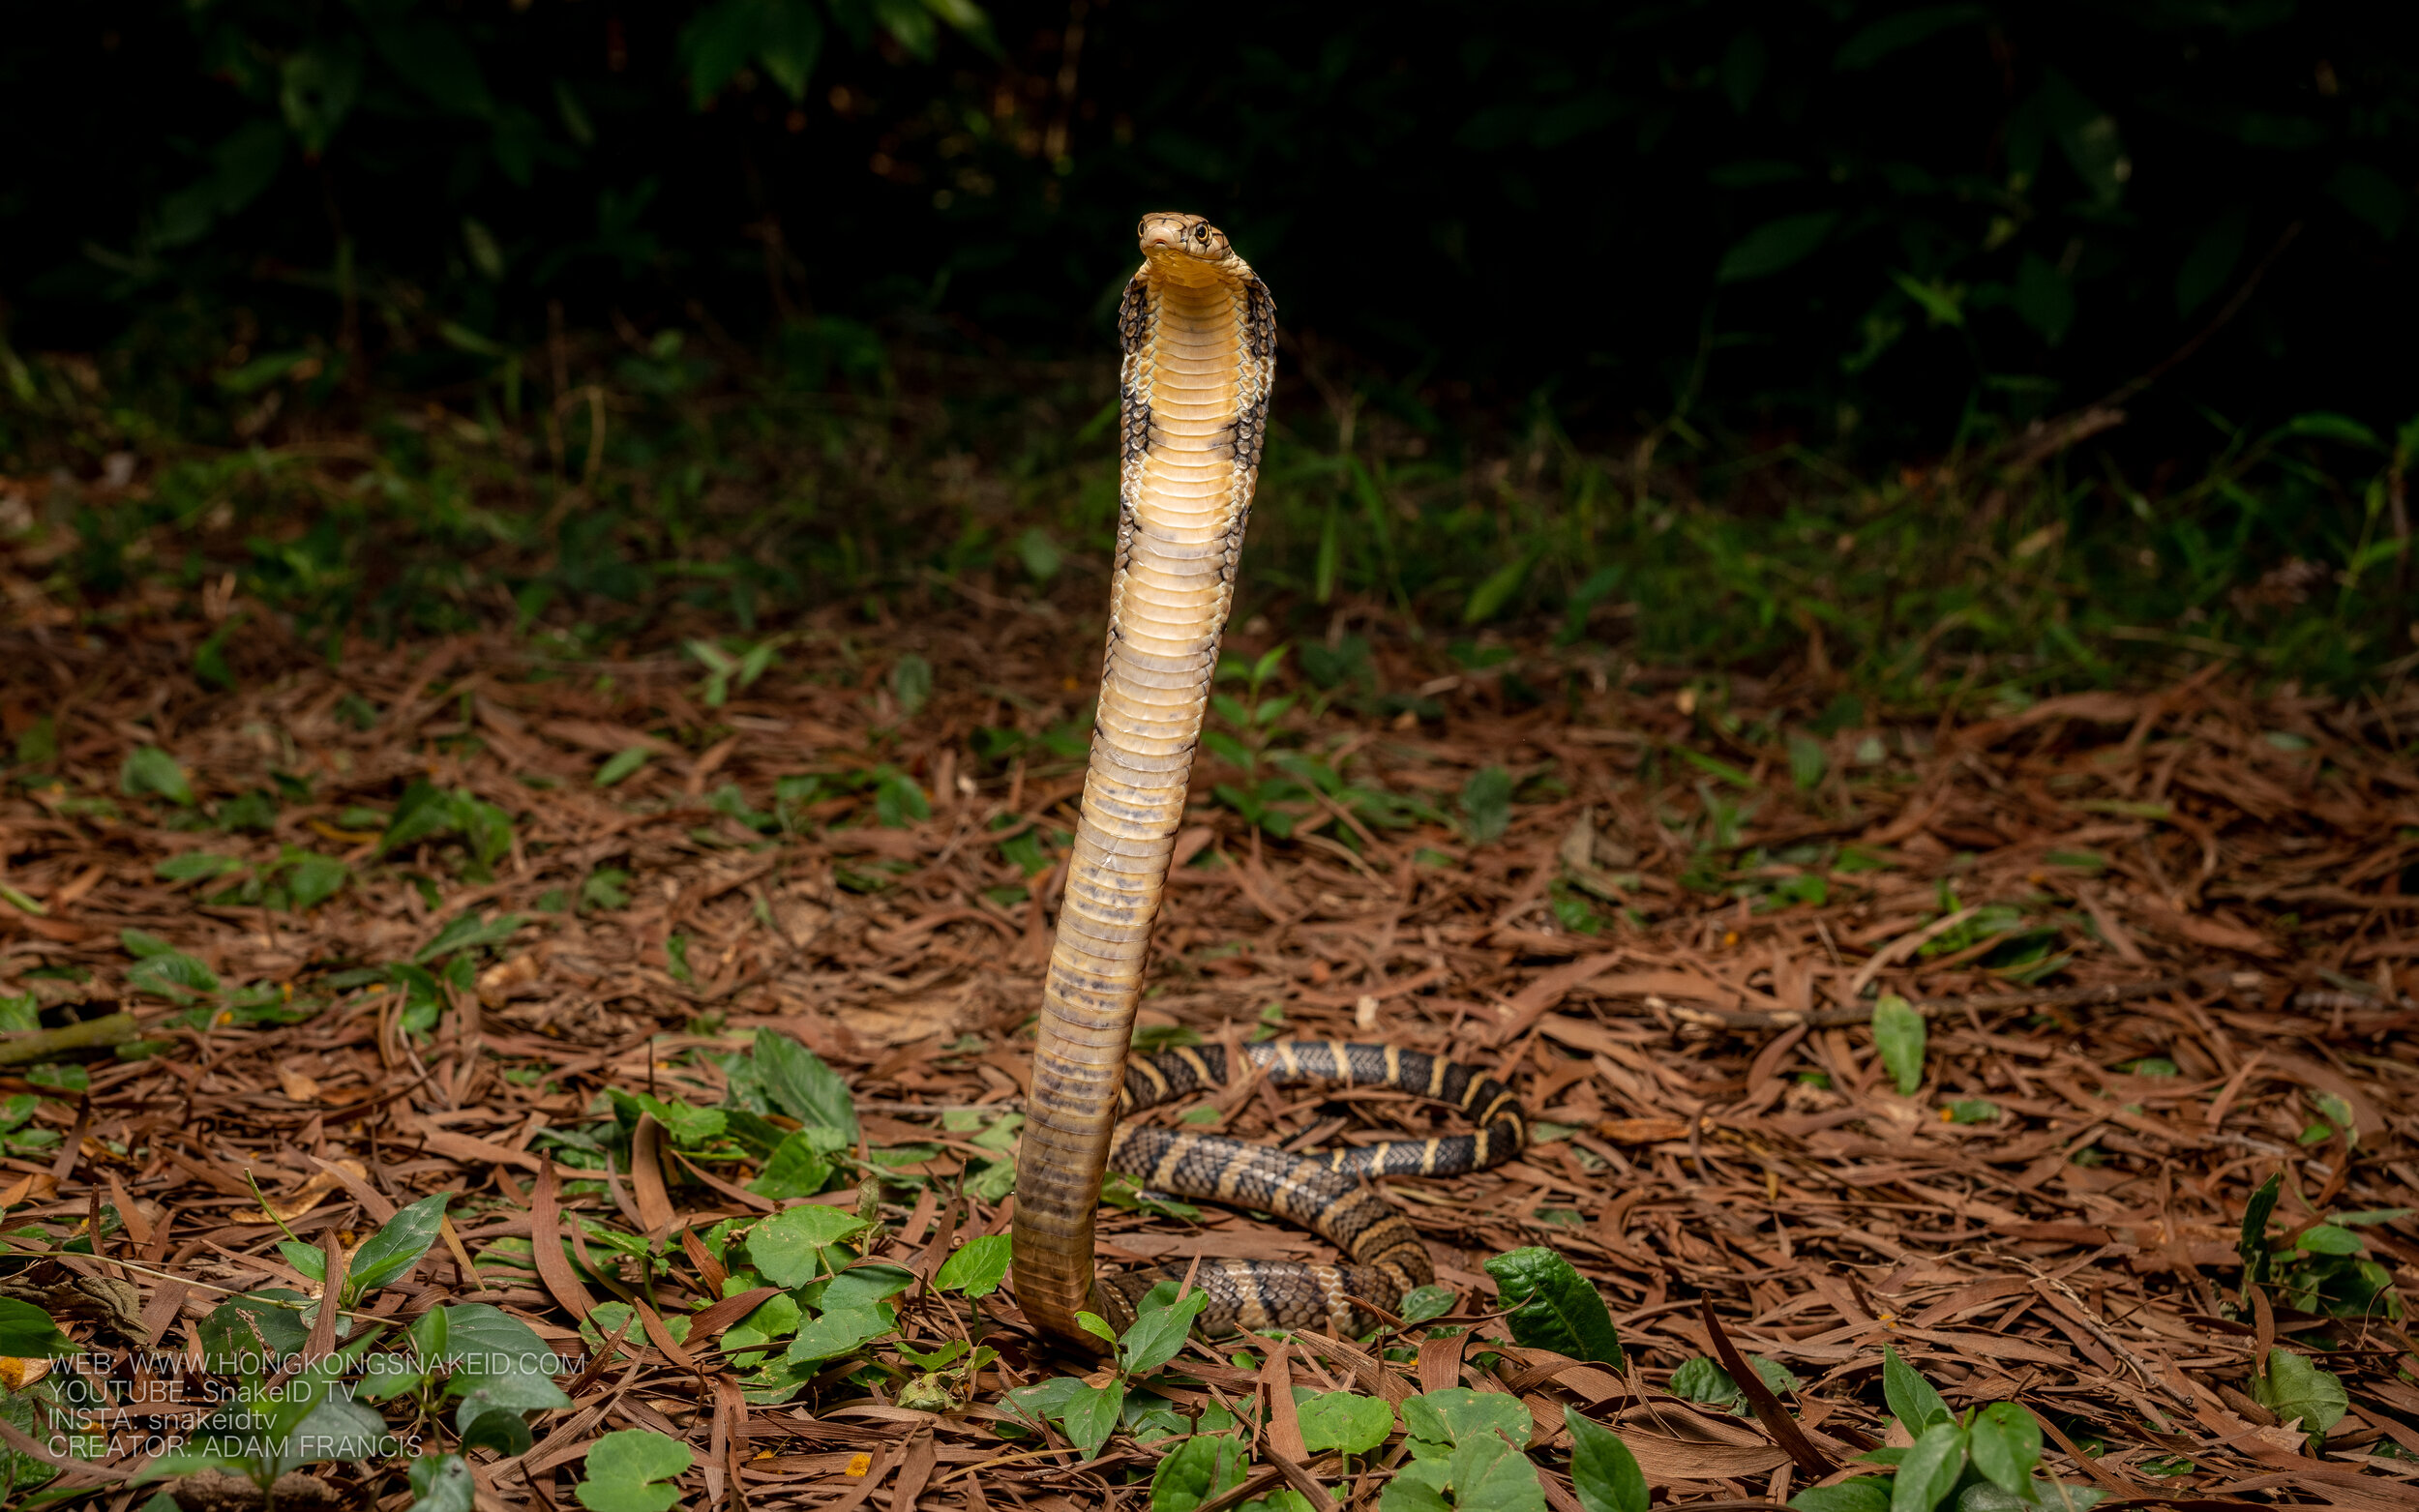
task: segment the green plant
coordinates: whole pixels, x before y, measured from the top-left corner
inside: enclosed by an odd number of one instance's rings
[[[1876,1048],[1900,1096],[1913,1096],[1924,1082],[1927,1028],[1925,1017],[1900,996],[1886,993],[1874,1004],[1871,1023]]]
[[[1865,1460],[1893,1469],[1892,1476],[1858,1476],[1833,1486],[1808,1488],[1789,1503],[1800,1512],[1926,1512],[1947,1502],[1958,1512],[2023,1512],[2032,1508],[2085,1512],[2105,1496],[2099,1489],[2068,1486],[2037,1475],[2043,1443],[2040,1425],[2028,1408],[2012,1402],[1991,1403],[1956,1415],[1926,1379],[1888,1346],[1884,1347],[1883,1386],[1887,1407],[1912,1442],[1908,1447],[1869,1450]]]
[[[383,1328],[374,1325],[322,1357],[301,1359],[308,1334],[297,1313],[309,1300],[287,1290],[269,1290],[227,1300],[203,1319],[197,1330],[203,1356],[216,1374],[232,1377],[232,1390],[212,1395],[222,1406],[194,1429],[185,1443],[149,1463],[139,1478],[145,1480],[216,1468],[249,1479],[267,1500],[278,1476],[304,1465],[332,1460],[361,1460],[376,1452],[388,1431],[379,1414],[352,1400],[344,1382]]]
[[[2272,1247],[2265,1236],[2282,1190],[2281,1173],[2264,1181],[2248,1201],[2238,1239],[2238,1251],[2244,1262],[2244,1297],[2256,1286],[2273,1286],[2284,1304],[2300,1311],[2336,1317],[2362,1317],[2376,1314],[2393,1320],[2402,1317],[2403,1305],[2387,1267],[2369,1258],[2367,1244],[2354,1230],[2409,1216],[2408,1207],[2335,1214],[2326,1220],[2306,1225],[2282,1245]],[[2346,1128],[2352,1121],[2347,1109],[2342,1121]]]
[[[671,1483],[690,1469],[694,1456],[687,1443],[649,1430],[622,1430],[604,1435],[588,1449],[582,1479],[574,1490],[579,1501],[592,1512],[667,1512],[679,1498],[678,1487]]]
[[[1618,1334],[1599,1292],[1562,1255],[1540,1247],[1526,1247],[1487,1260],[1485,1269],[1498,1282],[1500,1302],[1507,1310],[1507,1321],[1516,1343],[1550,1349],[1577,1358],[1620,1366],[1624,1357]]]

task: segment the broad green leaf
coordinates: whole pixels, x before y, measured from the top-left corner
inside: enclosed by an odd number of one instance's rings
[[[833,1170],[813,1139],[804,1130],[789,1134],[765,1163],[762,1175],[748,1183],[748,1190],[775,1200],[814,1196],[821,1192]]]
[[[238,858],[211,853],[194,851],[182,853],[163,860],[155,866],[155,875],[164,880],[181,881],[214,878],[243,869],[247,864]]]
[[[1126,1387],[1121,1379],[1114,1379],[1104,1386],[1084,1388],[1070,1396],[1062,1414],[1061,1422],[1068,1438],[1087,1460],[1094,1457],[1119,1426]]]
[[[1465,1387],[1449,1387],[1406,1399],[1399,1409],[1415,1454],[1427,1458],[1439,1457],[1471,1438],[1497,1433],[1517,1445],[1526,1445],[1535,1423],[1520,1400],[1503,1392],[1480,1392]]]
[[[1892,1512],[1930,1512],[1956,1486],[1963,1471],[1967,1450],[1966,1430],[1952,1420],[1934,1422],[1921,1433],[1900,1463],[1892,1494]]]
[[[694,1458],[688,1444],[649,1430],[624,1430],[606,1435],[592,1445],[585,1460],[584,1478],[575,1490],[578,1499],[592,1512],[666,1512],[679,1499],[678,1488],[670,1482],[690,1468]]]
[[[1793,783],[1801,791],[1809,791],[1819,786],[1828,770],[1828,749],[1823,743],[1807,735],[1792,731],[1787,738],[1787,749]]]
[[[2345,1389],[2339,1377],[2314,1365],[2308,1357],[2280,1346],[2271,1349],[2266,1370],[2254,1374],[2252,1396],[2285,1423],[2298,1419],[2303,1433],[2321,1438],[2347,1414],[2350,1407]]]
[[[1900,1095],[1913,1096],[1923,1085],[1927,1032],[1925,1018],[1902,997],[1887,993],[1877,1001],[1872,1012],[1872,1030],[1883,1062]]]
[[[1012,1244],[1009,1235],[982,1235],[967,1241],[944,1260],[934,1278],[935,1290],[962,1291],[971,1298],[977,1298],[991,1294],[1001,1284],[1011,1260]]]
[[[828,1311],[872,1307],[905,1291],[913,1284],[913,1275],[904,1267],[883,1263],[860,1263],[822,1283],[801,1290],[799,1294],[803,1303]]]
[[[772,1284],[786,1288],[801,1286],[833,1268],[826,1251],[864,1230],[869,1225],[852,1211],[826,1205],[807,1204],[790,1207],[754,1226],[747,1240],[748,1255],[758,1270]]]
[[[1888,15],[1862,28],[1837,49],[1832,64],[1840,73],[1868,69],[1882,60],[1939,32],[1962,24],[1986,19],[1987,11],[1978,4],[1955,4],[1915,8]]]
[[[161,796],[182,807],[191,807],[196,800],[184,770],[168,753],[156,746],[143,746],[129,755],[121,768],[120,790],[131,796]]]
[[[1199,1503],[1236,1486],[1246,1477],[1249,1457],[1246,1446],[1231,1436],[1204,1434],[1186,1439],[1161,1460],[1150,1482],[1150,1512],[1191,1512]]]
[[[834,1308],[800,1325],[784,1356],[792,1363],[838,1358],[895,1329],[897,1319],[889,1306],[853,1306]]]
[[[1316,1394],[1298,1408],[1300,1430],[1306,1446],[1314,1454],[1334,1449],[1348,1455],[1364,1455],[1385,1441],[1394,1426],[1394,1412],[1386,1401],[1348,1391]]]
[[[402,1277],[428,1251],[439,1233],[450,1193],[437,1193],[402,1209],[355,1251],[343,1288],[349,1296],[361,1296]]]
[[[82,1348],[63,1332],[45,1310],[19,1299],[0,1296],[0,1356],[18,1358],[51,1357],[78,1353]]]
[[[2304,1230],[2291,1241],[2297,1249],[2312,1254],[2338,1255],[2357,1255],[2365,1253],[2365,1243],[2348,1230],[2332,1224],[2320,1223]]]
[[[333,897],[351,880],[351,872],[343,863],[328,857],[310,855],[298,861],[287,875],[285,881],[291,910],[298,913],[305,912]]]
[[[1709,1357],[1696,1356],[1674,1368],[1667,1387],[1673,1395],[1688,1401],[1724,1405],[1736,1401],[1741,1394],[1737,1383],[1723,1368]]]
[[[815,1053],[789,1037],[769,1028],[758,1029],[751,1057],[765,1092],[783,1112],[806,1125],[821,1125],[841,1132],[844,1146],[858,1142],[860,1129],[847,1083]]]
[[[424,1455],[411,1461],[407,1480],[415,1498],[406,1512],[474,1512],[475,1483],[466,1462],[460,1454]]]
[[[1976,1468],[2000,1489],[2020,1494],[2030,1483],[2042,1450],[2042,1437],[2038,1422],[2027,1408],[2014,1402],[1989,1404],[1977,1414],[1970,1430],[1969,1452]]]
[[[1173,1303],[1143,1310],[1119,1343],[1119,1354],[1122,1368],[1132,1376],[1145,1377],[1157,1370],[1180,1350],[1192,1323],[1208,1304],[1207,1293],[1196,1289]]]
[[[1790,1506],[1800,1512],[1889,1512],[1891,1482],[1877,1477],[1858,1477],[1833,1486],[1807,1488],[1791,1498]]]
[[[1564,1425],[1572,1438],[1571,1473],[1578,1499],[1587,1512],[1647,1512],[1649,1493],[1642,1470],[1619,1436],[1572,1408],[1565,1408]]]
[[[425,964],[462,951],[504,942],[522,926],[522,915],[507,913],[484,922],[472,912],[465,912],[449,922],[435,937],[414,954],[413,964]]]
[[[1900,1358],[1893,1346],[1885,1345],[1884,1392],[1888,1408],[1911,1436],[1919,1436],[1933,1424],[1952,1420],[1954,1415],[1935,1388],[1915,1370]]]
[[[1398,1314],[1407,1325],[1417,1324],[1450,1312],[1458,1296],[1451,1288],[1430,1284],[1415,1288],[1405,1294],[1398,1305]]]
[[[1517,1446],[1496,1434],[1477,1435],[1458,1445],[1448,1462],[1447,1479],[1457,1512],[1545,1512],[1546,1502],[1538,1468]]]
[[[1724,283],[1769,277],[1798,263],[1819,248],[1840,217],[1837,211],[1818,211],[1780,218],[1757,226],[1732,246],[1725,253],[1716,272],[1717,282]]]
[[[1475,845],[1488,844],[1501,837],[1508,826],[1513,787],[1508,772],[1501,766],[1489,765],[1473,774],[1464,785],[1459,800],[1465,836]]]
[[[1579,1359],[1618,1365],[1624,1360],[1618,1335],[1600,1294],[1558,1253],[1533,1245],[1486,1260],[1485,1269],[1499,1284],[1501,1303],[1509,1310],[1508,1321],[1516,1343],[1549,1349]]]
[[[170,950],[148,956],[127,971],[125,979],[131,988],[169,997],[179,997],[188,993],[214,993],[220,988],[219,979],[198,960],[179,952]]]

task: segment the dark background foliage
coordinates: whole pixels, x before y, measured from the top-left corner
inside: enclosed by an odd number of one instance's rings
[[[2419,408],[2419,387],[2389,339],[2416,329],[2407,250],[2419,153],[2411,10],[2292,0],[2032,0],[2024,5],[1432,3],[1208,6],[1149,0],[730,0],[635,5],[622,0],[95,0],[16,10],[0,66],[0,126],[14,149],[0,203],[0,284],[10,343],[26,350],[174,342],[179,324],[239,306],[261,327],[254,351],[308,345],[394,385],[440,381],[543,339],[550,321],[712,324],[752,347],[783,334],[843,362],[861,332],[980,355],[1099,352],[1137,211],[1172,205],[1210,214],[1269,279],[1301,355],[1341,367],[1413,423],[1545,402],[1574,431],[1609,435],[1682,411],[1707,427],[1906,455],[2097,397],[2174,352],[2265,264],[2255,293],[2124,433],[2132,448],[2215,448],[2204,408],[2243,426],[2335,409],[2381,430]]]

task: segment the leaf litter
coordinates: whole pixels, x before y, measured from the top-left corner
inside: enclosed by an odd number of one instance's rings
[[[19,633],[0,698],[21,753],[0,890],[0,1301],[31,1305],[10,1390],[65,1379],[38,1346],[55,1319],[120,1401],[194,1402],[236,1296],[269,1296],[252,1326],[310,1346],[523,1342],[551,1368],[427,1370],[351,1403],[433,1458],[338,1457],[279,1481],[282,1503],[946,1508],[1586,1504],[1769,1502],[1875,1512],[1929,1475],[1968,1512],[2036,1503],[2035,1461],[2062,1498],[2406,1507],[2419,1499],[2419,1360],[2411,1341],[2419,782],[2404,759],[2419,697],[2344,701],[2195,676],[2163,690],[2059,697],[1969,724],[1883,721],[1825,688],[1688,680],[1530,645],[1478,674],[1438,671],[1415,642],[1329,638],[1330,682],[1287,671],[1263,625],[1242,629],[1159,929],[1138,1044],[1366,1036],[1454,1056],[1513,1080],[1538,1121],[1531,1149],[1487,1173],[1386,1185],[1436,1249],[1442,1286],[1378,1340],[1159,1341],[1105,1366],[1046,1355],[1001,1285],[1031,1019],[1079,792],[1092,635],[1060,615],[953,609],[945,597],[909,624],[802,623],[774,653],[702,639],[604,664],[550,661],[500,636],[348,647],[342,662],[255,645],[232,693],[192,677],[192,627],[141,622],[114,646]],[[1394,1092],[1275,1088],[1250,1080],[1171,1118],[1295,1147],[1450,1129],[1439,1111]],[[1104,1262],[1329,1254],[1311,1234],[1116,1183],[1100,1220]],[[16,1481],[141,1506],[139,1432],[206,1429],[200,1408],[121,1420],[95,1462],[60,1468],[10,1438]]]

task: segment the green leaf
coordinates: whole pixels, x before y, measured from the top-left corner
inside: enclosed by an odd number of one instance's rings
[[[164,880],[184,881],[215,878],[243,869],[247,863],[238,858],[197,851],[182,853],[163,860],[155,866],[155,875]]]
[[[647,747],[628,747],[609,757],[600,767],[593,778],[593,786],[605,787],[616,785],[635,773],[650,759],[651,752]]]
[[[399,800],[378,842],[378,853],[383,855],[429,838],[451,832],[456,826],[457,811],[451,794],[423,780],[415,780]]]
[[[1973,4],[1957,4],[1915,9],[1887,16],[1861,29],[1837,50],[1833,67],[1841,73],[1867,69],[1889,56],[1947,29],[1986,17],[1985,7]]]
[[[347,1295],[356,1298],[397,1280],[406,1273],[436,1240],[451,1193],[437,1193],[402,1209],[355,1251],[343,1288]]]
[[[305,912],[333,897],[352,879],[349,868],[340,861],[325,856],[308,855],[296,863],[285,878],[291,912]]]
[[[1891,1512],[1930,1512],[1956,1486],[1964,1468],[1967,1446],[1966,1430],[1951,1419],[1932,1423],[1920,1434],[1900,1463],[1893,1489]]]
[[[1828,749],[1823,743],[1807,735],[1793,731],[1788,735],[1787,748],[1793,783],[1801,791],[1810,791],[1820,785],[1828,770]]]
[[[1459,798],[1464,832],[1473,845],[1488,844],[1501,837],[1508,825],[1513,786],[1508,770],[1491,764],[1473,774],[1466,782]]]
[[[185,808],[196,802],[186,773],[169,754],[156,746],[143,746],[129,755],[120,770],[120,791],[132,796],[157,795]]]
[[[1919,1436],[1935,1423],[1951,1421],[1954,1415],[1935,1388],[1915,1370],[1899,1357],[1893,1346],[1886,1345],[1883,1375],[1885,1398],[1888,1408],[1911,1436]]]
[[[1890,1512],[1890,1482],[1878,1477],[1858,1477],[1834,1486],[1809,1488],[1794,1496],[1788,1505],[1800,1512]]]
[[[841,1132],[845,1146],[859,1141],[859,1125],[847,1083],[816,1054],[789,1037],[769,1028],[758,1029],[752,1055],[757,1074],[768,1096],[783,1112],[804,1124],[824,1126]]]
[[[1007,1234],[978,1236],[969,1240],[947,1257],[934,1277],[935,1290],[962,1291],[971,1299],[989,1295],[1000,1286],[1010,1262],[1013,1243]]]
[[[1509,1311],[1508,1321],[1515,1341],[1529,1347],[1552,1349],[1577,1359],[1620,1365],[1623,1353],[1613,1322],[1599,1293],[1558,1253],[1534,1245],[1486,1260],[1485,1269],[1499,1283],[1500,1300]]]
[[[128,970],[125,978],[130,988],[176,998],[188,993],[213,993],[219,990],[220,980],[198,960],[172,950],[148,955]]]
[[[1498,569],[1479,583],[1469,596],[1462,617],[1464,626],[1475,626],[1493,619],[1522,585],[1539,557],[1538,552],[1531,551]]]
[[[591,1446],[585,1460],[584,1478],[574,1490],[579,1501],[592,1512],[667,1512],[679,1498],[678,1487],[669,1483],[691,1468],[694,1456],[686,1443],[648,1430],[624,1430],[606,1435]]]
[[[1618,1435],[1576,1410],[1566,1408],[1563,1423],[1572,1438],[1571,1473],[1578,1499],[1587,1512],[1647,1512],[1649,1492],[1640,1467]]]
[[[1546,1503],[1538,1468],[1513,1442],[1496,1435],[1480,1435],[1461,1442],[1448,1461],[1447,1481],[1458,1512],[1545,1512]]]
[[[2001,1489],[2018,1494],[2029,1486],[2042,1452],[2042,1436],[2038,1422],[2028,1409],[2014,1402],[1989,1404],[1978,1413],[1970,1430],[1969,1451],[1976,1468]]]
[[[1192,1323],[1208,1304],[1208,1294],[1196,1288],[1180,1300],[1153,1308],[1147,1302],[1118,1347],[1122,1368],[1131,1375],[1144,1378],[1161,1367],[1180,1350]]]
[[[1516,1445],[1526,1445],[1535,1423],[1520,1400],[1503,1392],[1479,1392],[1467,1387],[1449,1387],[1406,1399],[1399,1408],[1415,1455],[1436,1459],[1468,1440],[1499,1434]]]
[[[1364,1455],[1384,1442],[1394,1427],[1394,1412],[1386,1401],[1348,1391],[1318,1394],[1298,1406],[1299,1426],[1306,1447],[1314,1454],[1334,1449],[1348,1455]]]
[[[1086,1388],[1072,1395],[1063,1411],[1061,1422],[1068,1438],[1087,1460],[1093,1458],[1119,1426],[1125,1395],[1125,1383],[1120,1379],[1115,1379],[1104,1386]]]
[[[1715,274],[1717,284],[1764,278],[1782,271],[1808,256],[1821,246],[1839,218],[1837,211],[1818,211],[1780,218],[1764,223],[1751,230],[1726,252]]]
[[[1900,1095],[1913,1096],[1923,1085],[1927,1031],[1925,1018],[1902,997],[1887,993],[1878,1000],[1872,1012],[1872,1026],[1875,1042],[1884,1064]]]
[[[59,1329],[54,1320],[42,1309],[16,1298],[0,1297],[0,1356],[26,1358],[61,1356],[80,1352],[82,1347]]]
[[[2296,1248],[2307,1253],[2343,1256],[2364,1254],[2366,1247],[2362,1240],[2348,1230],[2322,1222],[2304,1230],[2292,1240]]]
[[[748,1190],[775,1200],[815,1196],[822,1191],[833,1170],[814,1137],[804,1130],[788,1134],[764,1165],[762,1174],[748,1183]]]
[[[459,1453],[436,1456],[424,1455],[411,1461],[407,1480],[415,1498],[406,1512],[473,1512],[476,1486],[466,1462]]]
[[[758,1270],[772,1284],[786,1288],[802,1286],[832,1269],[827,1251],[871,1226],[851,1211],[828,1205],[807,1204],[787,1208],[751,1228],[747,1243],[748,1255]]]
[[[1247,1477],[1248,1448],[1233,1436],[1203,1434],[1187,1438],[1160,1461],[1150,1483],[1150,1512],[1192,1512],[1199,1504],[1239,1484]]]
[[[1398,1314],[1407,1325],[1415,1325],[1451,1311],[1458,1295],[1451,1288],[1434,1284],[1415,1288],[1405,1294],[1398,1305]]]
[[[2280,1199],[2283,1178],[2280,1173],[2271,1175],[2249,1199],[2239,1232],[2238,1250],[2244,1268],[2244,1292],[2247,1297],[2252,1286],[2269,1281],[2272,1275],[2273,1260],[2265,1235],[2266,1229]]]
[[[1671,1393],[1685,1400],[1726,1406],[1740,1399],[1742,1394],[1736,1382],[1722,1367],[1709,1357],[1697,1356],[1684,1362],[1673,1371],[1667,1386]]]
[[[934,670],[928,660],[911,652],[901,656],[893,667],[890,679],[892,694],[904,715],[911,717],[920,712],[929,700],[934,685]]]
[[[2349,1409],[2348,1396],[2340,1379],[2313,1363],[2309,1358],[2280,1346],[2270,1349],[2266,1370],[2254,1374],[2252,1396],[2287,1424],[2298,1419],[2303,1432],[2315,1438],[2322,1437],[2346,1415]]]
[[[501,943],[509,939],[523,922],[521,915],[507,913],[483,922],[474,912],[466,912],[450,921],[435,937],[414,954],[413,964],[424,964],[463,951]]]

